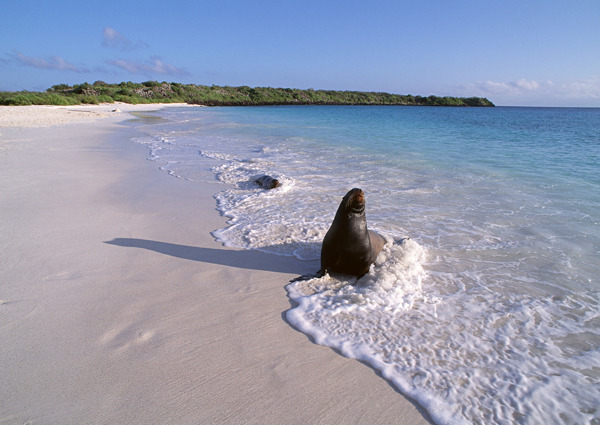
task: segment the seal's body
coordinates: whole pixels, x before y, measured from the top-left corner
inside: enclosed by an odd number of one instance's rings
[[[253,180],[256,183],[265,189],[272,189],[278,187],[280,184],[278,180],[273,178],[267,175],[263,175]]]
[[[367,229],[365,210],[365,198],[364,193],[361,189],[355,188],[347,193],[340,204],[333,222],[323,240],[321,254],[321,268],[318,274],[323,275],[330,271],[353,275],[360,278],[369,271],[370,265],[374,263],[385,242],[384,238],[380,235]]]

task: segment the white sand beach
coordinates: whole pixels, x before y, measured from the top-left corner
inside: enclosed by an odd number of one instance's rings
[[[94,106],[46,107],[0,107],[0,363],[2,370],[0,389],[0,423],[5,424],[210,424],[327,424],[350,423],[389,424],[430,424],[423,412],[366,364],[342,356],[330,348],[317,345],[285,321],[285,313],[291,306],[284,287],[290,278],[312,271],[315,263],[261,253],[225,248],[215,241],[209,232],[225,226],[225,218],[217,214],[213,195],[224,186],[177,179],[159,170],[155,162],[147,161],[147,147],[132,142],[133,130],[119,123],[132,117],[130,111],[153,110],[164,106],[111,104]]]

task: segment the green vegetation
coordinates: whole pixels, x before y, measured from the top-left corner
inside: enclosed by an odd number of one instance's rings
[[[149,81],[141,83],[123,82],[119,84],[108,84],[102,81],[97,81],[93,84],[85,83],[72,86],[64,84],[55,85],[45,92],[0,92],[0,105],[66,105],[122,102],[131,104],[148,103],[185,103],[212,106],[296,105],[408,105],[431,106],[495,106],[488,99],[475,97],[464,98],[450,97],[400,95],[378,92],[343,91],[260,87],[253,88],[246,86],[237,87],[221,86],[209,86]]]

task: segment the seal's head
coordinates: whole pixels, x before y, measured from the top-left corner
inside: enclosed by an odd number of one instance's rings
[[[361,189],[357,188],[353,188],[345,195],[342,203],[344,204],[346,211],[359,214],[365,211],[365,197],[364,193]]]

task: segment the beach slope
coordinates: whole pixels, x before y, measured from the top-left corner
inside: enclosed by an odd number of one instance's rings
[[[285,313],[291,306],[284,287],[289,279],[312,270],[314,263],[260,253],[226,248],[215,242],[209,232],[225,226],[225,219],[216,212],[213,196],[223,186],[196,182],[174,178],[159,170],[155,162],[146,161],[146,147],[130,142],[134,129],[119,123],[131,116],[126,111],[159,107],[107,105],[65,108],[28,107],[0,109],[0,293],[0,363],[3,369],[0,390],[0,423],[132,423],[230,423],[289,423],[429,423],[417,407],[367,365],[345,358],[329,348],[316,345],[285,321]]]

